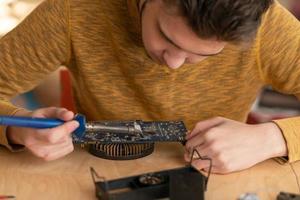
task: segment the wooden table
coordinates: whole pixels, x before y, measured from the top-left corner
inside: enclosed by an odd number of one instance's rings
[[[18,200],[51,199],[51,200],[58,199],[78,199],[82,200],[95,199],[95,189],[90,174],[89,167],[94,167],[98,174],[110,179],[139,174],[149,172],[180,167],[186,164],[183,160],[183,149],[181,145],[172,143],[174,144],[156,144],[155,153],[147,157],[141,159],[130,161],[113,161],[100,159],[91,155],[84,149],[76,148],[75,152],[64,158],[50,162],[45,162],[34,157],[29,152],[11,153],[4,148],[0,148],[0,195],[12,195],[16,196]],[[242,193],[253,192],[257,194],[261,200],[274,200],[277,194],[281,191],[299,193],[296,180],[290,165],[281,165],[271,159],[247,170],[227,175],[212,175],[210,179],[206,196],[206,200],[233,200],[238,198]],[[299,177],[300,173],[300,163],[295,163],[293,165]]]

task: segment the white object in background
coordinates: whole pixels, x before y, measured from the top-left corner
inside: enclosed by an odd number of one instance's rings
[[[23,20],[27,15],[33,11],[33,10],[37,5],[36,3],[32,3],[20,1],[19,1],[15,3],[11,6],[12,8],[13,15],[18,17],[21,20]]]
[[[19,22],[19,20],[13,17],[8,16],[6,17],[1,17],[0,20],[0,36],[5,34],[11,30],[15,27],[16,27]]]
[[[0,19],[4,17],[6,17],[10,15],[11,11],[10,12],[10,7],[8,5],[0,4]]]
[[[12,3],[16,1],[14,0],[1,0],[0,2],[0,6],[3,5],[7,5]]]

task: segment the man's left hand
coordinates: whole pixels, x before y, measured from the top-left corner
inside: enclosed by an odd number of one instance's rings
[[[192,131],[187,137],[185,160],[189,162],[191,158],[192,149],[196,149],[202,157],[208,157],[212,159],[212,172],[215,173],[224,174],[245,169],[265,160],[270,158],[283,156],[287,156],[287,149],[285,140],[279,127],[273,122],[255,125],[251,125],[235,121],[220,117],[209,119],[204,121],[198,122]],[[209,161],[197,159],[191,163],[197,168],[207,171],[209,167]]]

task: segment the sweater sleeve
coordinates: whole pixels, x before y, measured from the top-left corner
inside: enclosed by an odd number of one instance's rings
[[[24,20],[17,27],[0,39],[0,115],[12,115],[19,109],[10,103],[12,97],[30,90],[40,83],[48,74],[54,71],[61,65],[67,65],[70,55],[70,43],[68,19],[69,13],[68,4],[67,0],[47,0],[42,3]],[[0,144],[12,149],[12,148],[8,143],[6,136],[6,127],[0,125]]]
[[[265,16],[259,33],[260,50],[259,51],[259,63],[261,63],[260,69],[262,78],[265,80],[266,84],[270,84],[275,90],[287,94],[292,94],[300,98],[300,22],[278,3],[275,3]],[[288,150],[288,157],[290,162],[300,160],[300,117],[278,120],[274,121],[280,128],[286,141]]]

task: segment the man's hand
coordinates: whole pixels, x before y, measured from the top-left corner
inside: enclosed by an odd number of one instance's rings
[[[283,156],[287,156],[287,149],[285,141],[281,131],[277,126],[277,125],[271,122],[257,125],[250,125],[220,117],[216,117],[211,119],[199,122],[187,137],[185,160],[189,162],[191,158],[192,149],[196,148],[202,157],[208,157],[212,159],[212,172],[217,173],[224,174],[245,169],[250,167],[260,162],[270,158]],[[192,164],[199,169],[207,171],[209,166],[209,162],[201,160],[194,160]]]
[[[74,117],[74,113],[63,108],[50,107],[36,110],[37,111],[29,112],[23,110],[16,113],[15,116],[39,117],[44,118],[57,118],[66,121],[63,125],[54,128],[48,129],[37,129],[14,127],[7,127],[7,136],[10,142],[14,144],[20,144],[25,146],[29,150],[36,156],[48,161],[57,159],[71,153],[74,149],[72,141],[71,134],[80,124],[76,121],[72,120]]]

